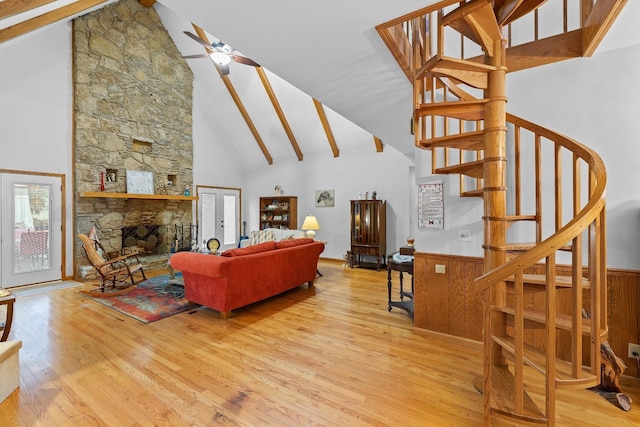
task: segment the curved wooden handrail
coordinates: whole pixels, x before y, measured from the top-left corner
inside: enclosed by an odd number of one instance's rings
[[[486,273],[475,279],[475,283],[483,290],[495,283],[503,280],[520,271],[532,266],[553,253],[572,240],[587,228],[595,220],[605,207],[606,183],[607,179],[605,166],[601,158],[595,151],[572,139],[530,122],[507,113],[507,121],[513,123],[544,137],[564,147],[583,160],[590,166],[590,170],[593,175],[596,185],[591,192],[589,200],[577,215],[555,233],[532,248],[504,264]]]

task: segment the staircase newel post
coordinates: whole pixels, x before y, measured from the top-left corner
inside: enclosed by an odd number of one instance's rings
[[[488,74],[488,86],[484,94],[488,101],[484,110],[484,168],[483,172],[484,186],[484,272],[490,271],[506,262],[506,175],[507,171],[506,138],[506,54],[504,40],[495,40],[493,57],[485,56],[488,63],[497,68]],[[485,425],[491,424],[491,378],[492,366],[503,366],[507,362],[500,356],[499,347],[491,340],[494,333],[503,334],[506,329],[504,316],[496,315],[490,311],[492,305],[502,306],[506,304],[506,284],[502,283],[493,285],[483,296],[485,321],[484,326],[484,408]]]

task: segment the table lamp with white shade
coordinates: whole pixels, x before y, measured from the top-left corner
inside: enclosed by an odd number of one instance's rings
[[[320,228],[317,220],[315,216],[314,216],[310,214],[309,215],[305,217],[303,224],[301,228],[302,230],[306,230],[306,236],[310,238],[314,238],[316,233],[315,234],[315,230],[319,230]]]

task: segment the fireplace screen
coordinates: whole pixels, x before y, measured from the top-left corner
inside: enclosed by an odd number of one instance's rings
[[[168,225],[143,225],[124,227],[121,229],[122,233],[122,247],[124,251],[131,248],[137,248],[140,254],[158,254],[190,250],[196,242],[197,236],[197,225],[190,224],[188,225],[176,224],[172,226]]]
[[[166,228],[156,225],[141,225],[137,226],[122,227],[122,245],[123,249],[128,248],[137,247],[141,253],[145,253],[149,254],[156,253],[166,253],[168,240],[166,233]]]

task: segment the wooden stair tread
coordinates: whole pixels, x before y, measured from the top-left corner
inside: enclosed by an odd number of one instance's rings
[[[523,408],[522,413],[518,412],[515,406],[516,397],[515,386],[515,380],[514,376],[507,366],[502,367],[498,366],[492,366],[491,373],[491,379],[492,383],[491,397],[492,413],[497,416],[503,416],[512,419],[531,422],[535,423],[546,424],[546,419],[543,413],[538,407],[526,391],[523,391]],[[474,386],[478,391],[483,392],[483,380],[481,376],[474,379]]]
[[[545,312],[539,310],[525,309],[523,311],[523,317],[531,322],[535,322],[538,327],[546,325],[546,317]],[[573,327],[572,324],[572,317],[569,315],[561,314],[557,314],[555,320],[557,328],[562,330],[571,331]],[[512,306],[493,306],[492,310],[501,312],[513,316],[515,315],[515,308]],[[582,319],[582,335],[590,335],[591,329],[591,323],[590,319]],[[526,322],[524,327],[527,327]],[[535,325],[533,325],[534,329]]]
[[[488,73],[496,69],[496,67],[478,62],[442,56],[432,56],[416,74],[416,78],[424,77],[430,75],[451,77],[470,86],[481,89],[486,89],[488,84]]]
[[[522,221],[536,221],[538,216],[534,215],[511,215],[506,217],[507,221],[511,222]]]
[[[525,251],[530,249],[536,246],[539,243],[531,242],[522,242],[518,243],[508,243],[507,246],[507,250],[510,251]],[[565,245],[559,248],[558,249],[558,250],[569,251],[572,249],[571,245]]]
[[[420,141],[417,143],[421,148],[428,149],[439,147],[446,148],[454,148],[462,150],[479,150],[483,149],[484,143],[484,132],[480,129],[479,131],[465,132],[457,134],[438,137]]]
[[[523,45],[515,46],[507,48],[507,66],[510,73],[554,63],[569,59],[582,57],[581,36],[582,32],[578,30],[560,34],[542,39]]]
[[[493,56],[495,47],[493,42],[501,39],[502,35],[494,14],[491,2],[476,1],[474,2],[468,2],[444,16],[442,20],[442,25],[449,26],[481,46],[489,56]]]
[[[530,285],[546,285],[546,276],[543,274],[523,274],[523,283]],[[571,276],[555,276],[556,288],[571,288],[573,285],[573,280]],[[586,278],[581,278],[581,285],[582,289],[590,289],[590,281]],[[504,280],[508,282],[513,282],[516,278],[512,276]]]
[[[483,163],[482,159],[477,161],[467,162],[456,165],[448,166],[440,168],[435,169],[433,172],[437,174],[461,174],[475,178],[483,178]]]
[[[438,102],[421,104],[416,108],[415,113],[420,117],[436,115],[434,116],[443,116],[466,120],[482,120],[484,117],[484,105],[489,101],[486,99],[475,99],[473,100],[469,100],[446,102]]]
[[[503,2],[503,5],[495,11],[498,23],[503,26],[515,21],[538,8],[548,0],[530,0],[519,4],[515,2]],[[509,9],[510,5],[514,10]],[[515,4],[515,7],[511,6]]]
[[[572,364],[557,357],[555,362],[556,368],[555,383],[557,388],[586,388],[596,386],[598,381],[598,376],[591,373],[585,367],[581,367],[579,378],[574,378],[572,374]],[[523,360],[525,364],[535,369],[543,375],[546,375],[546,355],[544,352],[524,343],[524,349]],[[507,336],[492,336],[493,341],[503,349],[503,355],[508,359],[513,361],[515,350],[514,338]]]
[[[484,193],[484,191],[481,187],[480,189],[476,189],[462,192],[461,194],[460,192],[460,197],[483,197]]]

